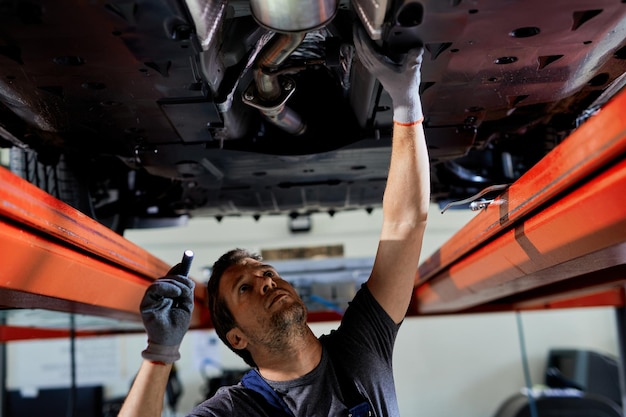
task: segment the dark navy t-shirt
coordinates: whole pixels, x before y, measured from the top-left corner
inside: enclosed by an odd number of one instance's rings
[[[394,344],[399,328],[376,301],[364,284],[346,310],[339,327],[328,334],[320,337],[323,347],[322,358],[318,366],[309,373],[297,379],[288,381],[267,381],[288,406],[294,416],[312,417],[347,416],[347,411],[330,354],[339,362],[360,393],[369,403],[376,416],[381,417],[394,417],[399,415],[392,370],[392,357]],[[255,393],[239,384],[218,389],[214,396],[195,407],[189,416],[203,417],[216,416],[272,416],[272,410]]]

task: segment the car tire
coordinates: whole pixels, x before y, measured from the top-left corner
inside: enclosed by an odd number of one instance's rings
[[[43,156],[34,150],[12,147],[10,151],[9,168],[11,172],[46,192],[61,201],[73,207],[119,234],[123,234],[124,229],[120,214],[111,215],[101,219],[94,208],[88,184],[83,178],[87,178],[86,174],[81,176],[82,171],[72,164],[67,156],[63,154]]]

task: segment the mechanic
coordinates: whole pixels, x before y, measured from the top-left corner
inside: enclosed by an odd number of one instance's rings
[[[237,385],[220,388],[216,394],[195,407],[190,416],[339,416],[399,416],[392,369],[392,355],[395,338],[409,306],[421,249],[430,199],[429,161],[422,122],[423,116],[419,93],[422,48],[410,50],[402,64],[395,63],[376,51],[365,30],[355,27],[354,40],[359,59],[372,74],[377,77],[392,99],[394,124],[390,165],[383,201],[383,220],[379,243],[371,274],[348,307],[338,328],[318,338],[308,326],[306,307],[293,287],[258,256],[241,249],[230,250],[215,263],[208,284],[210,314],[218,336],[252,368]],[[140,307],[148,338],[147,348],[142,352],[143,362],[120,412],[119,417],[144,416],[161,416],[167,379],[173,363],[180,357],[179,346],[188,328],[193,304],[193,281],[177,273],[180,264],[148,288]]]

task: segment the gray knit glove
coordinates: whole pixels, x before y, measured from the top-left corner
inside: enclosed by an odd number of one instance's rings
[[[185,334],[189,327],[194,304],[193,299],[195,282],[184,275],[180,275],[182,264],[178,264],[169,271],[167,275],[153,282],[146,291],[140,305],[140,310],[144,326],[148,336],[148,346],[142,353],[143,358],[153,361],[167,363],[173,363],[180,358],[179,347]]]
[[[393,120],[401,124],[413,124],[423,120],[423,115],[419,92],[421,77],[420,71],[422,61],[423,47],[409,50],[401,63],[395,62],[386,56],[378,52],[363,27],[358,24],[354,26],[353,34],[355,49],[360,60],[370,73],[376,77],[391,97],[393,105]]]

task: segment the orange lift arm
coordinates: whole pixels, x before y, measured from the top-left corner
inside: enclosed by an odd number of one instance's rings
[[[419,267],[413,301],[409,315],[440,314],[469,312],[605,305],[624,307],[624,285],[626,281],[626,126],[626,92],[622,91],[477,215]]]
[[[165,274],[171,266],[81,213],[6,170],[0,168],[0,252],[2,256],[0,271],[0,304],[1,308],[40,309],[97,316],[141,323],[139,312],[139,303],[147,286],[153,280]],[[206,325],[208,317],[203,286],[199,285],[196,289],[196,301],[191,327],[201,327]],[[4,327],[0,333],[0,337],[15,338],[21,333],[10,327]]]

